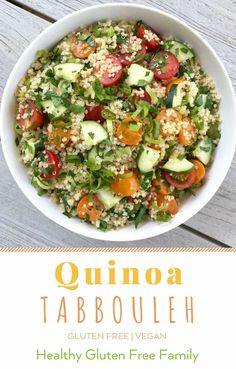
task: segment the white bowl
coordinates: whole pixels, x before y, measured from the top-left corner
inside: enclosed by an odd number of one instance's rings
[[[12,175],[20,188],[26,196],[44,215],[65,228],[78,234],[97,239],[116,241],[126,241],[143,239],[159,235],[172,229],[185,222],[195,214],[212,198],[224,179],[232,161],[236,142],[236,107],[233,89],[227,73],[222,63],[212,48],[199,34],[177,18],[154,8],[126,3],[115,3],[111,4],[99,5],[80,10],[65,17],[50,26],[44,31],[29,45],[16,64],[7,82],[2,100],[1,115],[1,138],[4,155]],[[19,163],[17,150],[14,142],[15,138],[13,123],[15,119],[15,101],[14,94],[17,84],[35,58],[36,50],[51,48],[63,37],[80,26],[86,26],[96,21],[105,19],[132,19],[137,20],[142,19],[161,34],[170,34],[191,44],[198,57],[204,69],[215,82],[219,94],[222,98],[220,109],[222,120],[222,137],[216,151],[214,161],[207,173],[207,180],[203,187],[198,190],[197,195],[190,198],[184,202],[180,211],[171,222],[159,225],[154,222],[147,222],[135,230],[132,225],[116,231],[111,231],[104,233],[85,223],[81,223],[78,219],[70,219],[60,213],[59,207],[51,202],[47,197],[39,197],[31,184],[27,171],[23,164]]]

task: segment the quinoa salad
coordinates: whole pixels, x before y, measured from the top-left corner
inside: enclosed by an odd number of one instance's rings
[[[220,137],[219,99],[213,82],[203,70],[191,46],[169,35],[163,35],[141,21],[102,21],[77,30],[64,37],[52,50],[38,50],[36,59],[18,85],[16,93],[17,107],[15,130],[20,160],[27,167],[31,182],[40,196],[47,195],[67,217],[77,217],[80,221],[89,223],[103,231],[119,228],[131,223],[137,228],[145,220],[154,221],[158,224],[170,221],[181,209],[181,203],[192,195],[197,196],[198,188],[203,185]]]

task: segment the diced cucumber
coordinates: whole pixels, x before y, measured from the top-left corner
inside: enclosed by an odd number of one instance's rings
[[[21,136],[23,133],[24,132],[20,126],[19,123],[16,123],[14,127],[15,131],[16,134]]]
[[[107,130],[110,135],[112,135],[114,131],[113,124],[113,120],[109,119],[106,121],[107,126]]]
[[[165,170],[178,173],[188,172],[194,169],[194,164],[193,164],[185,158],[181,159],[180,159],[177,157],[170,157],[163,167]]]
[[[99,189],[96,194],[98,198],[103,204],[106,210],[110,209],[120,202],[120,200],[123,198],[120,196],[118,196],[114,194],[109,190]]]
[[[179,85],[175,84],[177,85],[172,85],[172,86],[167,96],[166,101],[166,107],[168,108],[172,108],[173,106],[173,101],[177,87]]]
[[[178,41],[171,40],[167,40],[165,43],[165,49],[169,51],[174,54],[180,63],[184,63],[185,61],[194,57],[194,54],[192,50],[187,46],[183,43]]]
[[[184,95],[184,91],[183,91],[181,83],[180,82],[177,86],[174,94],[172,103],[172,107],[176,107],[181,105],[182,103],[182,102]]]
[[[153,71],[149,70],[150,69],[145,68],[138,64],[131,64],[131,65],[128,70],[128,77],[126,81],[129,86],[145,86],[151,83],[153,79],[154,75]]]
[[[150,95],[152,104],[157,104],[158,100],[156,93],[156,91],[148,85],[145,88],[146,92]]]
[[[207,136],[202,139],[202,140],[198,142],[196,147],[192,154],[193,154],[193,156],[199,159],[204,165],[208,165],[210,161],[212,153],[213,147],[212,140]]]
[[[137,162],[138,167],[141,172],[146,173],[152,171],[153,169],[158,163],[160,159],[160,152],[149,147],[145,145],[143,145],[139,156]]]
[[[114,153],[116,157],[121,158],[124,156],[128,156],[130,157],[132,156],[132,152],[130,147],[126,146],[128,147],[121,147],[116,149],[115,153]]]
[[[172,85],[166,100],[166,104],[167,108],[173,108],[181,105],[183,98],[184,94],[183,92],[181,83]]]
[[[87,164],[90,169],[90,170],[95,171],[100,169],[101,167],[102,159],[98,160],[98,156],[97,147],[95,146],[89,151],[88,155]]]
[[[40,151],[44,149],[44,145],[42,141],[41,140],[37,140],[37,141],[33,138],[30,139],[25,141],[24,142],[25,147],[24,156],[24,161],[27,162],[31,162],[37,154]]]
[[[208,95],[206,94],[201,94],[197,97],[196,102],[198,107],[199,106],[205,107],[206,103],[207,103]]]
[[[88,150],[93,146],[99,143],[108,138],[108,134],[106,130],[102,127],[103,126],[95,121],[84,121],[80,123],[83,136],[85,141],[86,147]]]
[[[181,106],[182,104],[183,98],[191,105],[189,106],[194,106],[195,100],[198,90],[195,83],[193,82],[183,81],[177,84],[173,84],[170,90],[166,100],[166,104],[168,108]],[[193,90],[192,89],[190,94],[189,91],[186,91],[186,86],[188,90],[190,85],[190,83]]]
[[[85,64],[79,63],[66,63],[62,64],[59,64],[54,67],[55,76],[60,79],[62,79],[66,80],[70,82],[76,82],[78,78],[78,76],[81,70],[83,69],[84,65]]]
[[[65,106],[61,104],[56,106],[55,106],[51,100],[46,100],[41,102],[45,112],[46,111],[49,114],[51,114],[57,117],[63,115],[63,113],[67,110]]]
[[[109,149],[105,151],[104,154],[103,158],[103,162],[107,164],[112,163],[115,157],[116,152],[115,152],[110,149]]]
[[[65,80],[61,80],[58,84],[57,89],[57,93],[59,96],[63,94],[64,93],[70,93],[72,89],[72,86],[70,82]]]
[[[45,190],[49,190],[51,187],[49,182],[41,179],[39,177],[33,176],[32,179],[32,183],[34,187],[38,187]]]

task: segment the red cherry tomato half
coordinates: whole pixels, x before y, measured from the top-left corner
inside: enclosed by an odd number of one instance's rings
[[[137,51],[135,56],[131,55],[133,54],[128,52],[124,53],[120,53],[118,56],[118,57],[120,61],[123,66],[129,66],[133,63],[135,63],[139,62],[143,60],[146,54],[147,49],[145,45],[143,44],[142,44],[140,49]],[[132,50],[132,45],[130,47]]]
[[[123,66],[130,66],[132,62],[132,54],[127,52],[125,53],[120,53],[118,56],[118,57],[120,61]]]
[[[50,171],[45,175],[46,174],[41,174],[40,177],[46,180],[48,180],[56,178],[58,176],[60,169],[61,166],[59,157],[52,151],[50,150],[45,150],[45,160],[48,165],[49,165],[49,169],[51,167]]]
[[[105,87],[110,86],[117,85],[121,79],[122,75],[122,65],[118,57],[111,55],[107,55],[106,58],[105,63],[107,67],[107,69],[102,75],[100,78],[100,80],[103,86]]]
[[[179,62],[175,55],[169,52],[165,51],[159,51],[150,62],[149,65],[150,69],[154,71],[154,73],[156,80],[165,80],[163,81],[169,80],[177,74],[179,69]]]
[[[135,99],[138,100],[142,100],[146,101],[151,104],[151,97],[144,89],[143,92],[143,96],[141,96],[137,94],[137,96],[135,93]],[[143,89],[139,89],[140,91]]]
[[[43,112],[37,110],[35,106],[35,104],[32,100],[28,100],[25,105],[20,111],[20,121],[19,123],[21,128],[25,131],[35,130],[40,127],[41,127],[44,122],[45,116]],[[27,117],[24,116],[27,115]]]
[[[145,40],[145,44],[148,49],[148,50],[153,51],[157,50],[160,44],[160,39],[157,33],[149,27],[142,23],[140,23],[137,27],[137,36],[142,39],[146,38],[146,37],[145,33],[148,32],[150,37],[149,38]],[[153,37],[151,36],[152,34],[153,36]]]
[[[168,183],[178,189],[185,189],[191,187],[196,181],[196,170],[194,170],[186,174],[175,174],[174,177],[167,172],[164,172],[164,177]]]
[[[104,123],[105,121],[106,120],[102,117],[101,112],[105,106],[104,104],[99,104],[101,105],[93,105],[95,106],[86,105],[86,110],[87,112],[85,114],[85,120],[89,120],[98,121],[101,123]]]
[[[147,50],[147,48],[145,44],[142,44],[142,47],[136,52],[136,56],[134,58],[133,62],[135,62],[135,63],[139,62],[143,60],[146,54]]]

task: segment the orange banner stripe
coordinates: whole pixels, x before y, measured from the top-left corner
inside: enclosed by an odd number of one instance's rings
[[[4,247],[0,248],[0,252],[30,252],[28,253],[37,252],[63,252],[61,253],[69,252],[73,252],[77,253],[82,252],[98,252],[96,253],[103,252],[161,252],[159,253],[168,252],[236,252],[236,249],[230,248],[190,248],[192,247],[186,248],[165,248],[149,247],[151,248],[145,247],[128,247],[130,248],[122,247],[100,247],[102,248],[96,247],[89,248],[83,247],[77,247],[79,248],[74,247],[64,248],[60,247],[56,248],[48,247],[50,248],[44,247],[35,248],[21,247],[16,248],[12,247]]]

